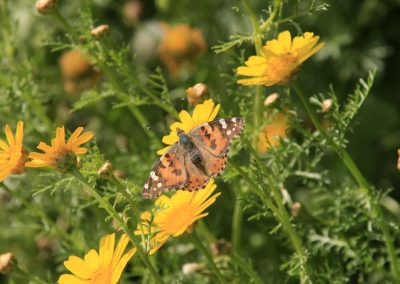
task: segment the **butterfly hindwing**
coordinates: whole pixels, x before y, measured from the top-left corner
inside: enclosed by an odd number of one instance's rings
[[[202,147],[207,150],[212,154],[216,156],[222,156],[226,154],[229,150],[232,139],[241,134],[243,130],[244,126],[244,120],[240,118],[236,117],[235,118],[214,120],[214,121],[206,123],[195,128],[189,132],[190,136],[194,138]]]
[[[183,190],[191,191],[195,191],[204,188],[207,184],[210,178],[205,171],[205,169],[199,167],[193,163],[189,155],[185,155],[185,165],[187,176],[187,183]]]
[[[177,143],[172,145],[168,152],[163,155],[153,168],[146,183],[145,183],[143,191],[143,197],[147,199],[150,198],[155,198],[162,194],[164,191],[174,189],[181,189],[186,185],[187,181],[187,176],[186,169],[184,163],[184,155],[182,147]]]

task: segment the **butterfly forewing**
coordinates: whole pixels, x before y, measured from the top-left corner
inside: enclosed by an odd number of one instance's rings
[[[199,126],[190,131],[189,134],[201,147],[207,150],[212,154],[216,156],[222,156],[226,154],[229,150],[231,143],[232,139],[241,134],[243,130],[244,126],[244,120],[240,118],[236,117],[235,118],[225,119],[220,119],[209,122]]]
[[[147,199],[151,198],[155,198],[162,194],[164,191],[174,189],[181,189],[186,185],[187,181],[187,176],[186,169],[184,163],[184,154],[180,145],[177,143],[172,145],[168,152],[163,155],[153,168],[146,183],[145,183],[143,191],[143,197]]]

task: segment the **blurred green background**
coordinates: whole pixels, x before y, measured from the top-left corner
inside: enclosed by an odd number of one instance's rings
[[[300,82],[309,96],[322,92],[327,92],[331,83],[340,101],[345,100],[359,78],[366,77],[369,71],[376,69],[376,79],[372,92],[356,118],[352,133],[348,136],[350,152],[368,180],[380,190],[392,190],[390,195],[399,201],[400,174],[396,167],[398,157],[397,150],[400,146],[400,56],[397,52],[400,48],[400,0],[354,0],[350,1],[323,1],[329,5],[326,11],[321,11],[295,19],[303,31],[311,31],[320,36],[326,47],[302,67]],[[226,95],[228,87],[236,88],[234,84],[228,83],[225,74],[230,72],[232,77],[239,61],[236,54],[253,54],[252,43],[248,42],[223,54],[215,54],[211,48],[235,34],[251,35],[251,27],[239,1],[211,0],[198,1],[178,0],[138,1],[141,11],[134,18],[127,19],[127,1],[95,0],[87,2],[91,7],[95,24],[106,24],[110,26],[110,41],[126,48],[132,55],[132,61],[139,70],[142,65],[153,70],[160,65],[166,78],[177,111],[188,108],[185,89],[198,82],[208,83],[213,98],[222,103],[223,113],[236,114],[237,106],[228,109],[224,109],[232,97]],[[15,81],[16,86],[25,86],[25,80],[32,80],[38,86],[33,91],[38,101],[46,107],[50,120],[58,125],[65,123],[69,129],[86,124],[96,132],[96,138],[102,153],[126,176],[140,184],[156,158],[154,151],[143,138],[143,131],[126,109],[110,108],[110,101],[104,101],[92,107],[67,114],[80,95],[71,96],[64,90],[63,75],[58,64],[63,50],[53,50],[52,41],[66,41],[65,32],[51,17],[40,15],[35,11],[34,2],[26,0],[10,1],[1,0],[2,11],[14,22],[12,37],[5,30],[5,14],[0,20],[1,40],[5,49],[0,52],[0,85],[8,80],[10,74],[24,74]],[[21,209],[21,204],[6,205],[10,197],[0,192],[0,253],[12,247],[28,257],[22,263],[31,263],[42,276],[46,273],[45,264],[59,269],[64,255],[72,252],[50,250],[58,240],[50,240],[49,251],[44,250],[41,244],[24,230],[23,224],[36,223],[31,232],[40,231],[41,222],[22,217],[17,221],[11,217]],[[192,27],[200,29],[207,44],[207,49],[198,59],[195,66],[178,78],[170,76],[157,56],[157,46],[163,32],[159,22],[171,24],[186,23]],[[272,238],[264,238],[270,227],[259,223],[243,222],[244,249],[252,258],[261,275],[270,277],[273,284],[279,277],[274,269],[281,263],[278,250],[282,250],[282,244]],[[32,119],[26,122],[26,144],[33,149],[38,138],[48,139],[39,119],[6,92],[14,89],[6,87],[0,95],[0,125],[16,122],[17,118]],[[232,213],[233,195],[227,191],[225,199],[220,198],[210,210],[211,219],[207,223],[211,231],[220,238],[230,239],[231,230],[229,222],[224,222]],[[148,125],[161,137],[166,134],[164,114],[153,107],[144,107],[150,120]],[[77,22],[82,6],[81,1],[60,1],[61,13],[73,23]],[[296,4],[300,9],[306,9],[311,2],[298,0],[286,5],[284,12],[290,15]],[[265,18],[268,1],[250,1],[254,9]],[[29,183],[15,181],[24,196],[29,200]],[[295,33],[299,26],[289,23],[279,26],[280,30],[288,29]],[[339,176],[347,171],[338,163],[333,174]],[[62,208],[63,214],[75,214],[79,211]],[[107,231],[104,224],[95,224],[98,231]],[[56,198],[55,204],[63,204],[63,193]],[[57,215],[49,200],[42,202]],[[85,217],[93,215],[95,210],[85,209]],[[16,62],[10,62],[4,54],[12,54]],[[96,240],[89,240],[90,246],[97,247]],[[91,225],[90,218],[86,234],[90,234]],[[266,89],[266,94],[273,92],[275,88]],[[141,166],[131,166],[135,163]]]

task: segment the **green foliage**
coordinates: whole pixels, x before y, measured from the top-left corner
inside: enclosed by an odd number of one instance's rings
[[[0,125],[9,124],[14,131],[18,120],[25,121],[24,146],[27,152],[34,151],[41,140],[49,144],[57,126],[65,125],[70,131],[81,125],[94,132],[96,138],[85,146],[89,152],[79,157],[77,172],[60,173],[50,169],[29,169],[21,175],[13,175],[0,183],[0,254],[11,250],[18,259],[18,267],[10,274],[0,276],[0,283],[55,283],[60,275],[67,272],[62,262],[72,255],[82,256],[91,249],[98,249],[100,237],[113,232],[133,233],[140,221],[140,214],[149,210],[150,218],[144,229],[151,228],[158,207],[142,198],[142,187],[157,157],[155,152],[163,147],[162,137],[169,134],[171,124],[179,119],[179,110],[193,111],[184,90],[199,82],[207,83],[210,97],[222,106],[218,117],[243,117],[246,121],[245,132],[232,144],[226,169],[216,182],[222,195],[206,211],[210,214],[193,227],[200,240],[199,245],[189,233],[170,239],[153,256],[148,256],[153,233],[130,238],[132,247],[142,243],[143,256],[137,252],[124,271],[121,283],[157,283],[159,274],[165,283],[217,283],[221,272],[224,283],[394,283],[400,281],[399,240],[400,197],[397,191],[400,179],[395,167],[397,146],[400,139],[398,102],[397,65],[397,33],[389,28],[399,23],[397,18],[388,20],[392,9],[398,9],[394,1],[385,3],[373,1],[337,3],[311,0],[283,1],[278,0],[262,1],[139,1],[144,9],[139,21],[131,27],[123,20],[124,2],[107,0],[76,2],[58,1],[55,10],[43,16],[34,11],[32,1],[0,1]],[[262,44],[288,29],[293,35],[312,30],[326,45],[317,55],[303,63],[292,83],[284,86],[256,87],[238,85],[235,69],[255,53],[258,43]],[[170,24],[185,23],[201,30],[209,48],[199,58],[184,66],[180,75],[169,74],[159,55],[158,45],[166,31],[157,20]],[[60,58],[64,52],[78,48],[92,67],[95,79],[86,74],[84,88],[74,95],[69,95],[66,86],[67,76],[60,71]],[[289,128],[278,144],[263,152],[258,151],[259,133],[274,122],[269,118],[278,113],[286,115]],[[109,34],[94,38],[90,31],[102,22],[110,26]],[[273,92],[280,93],[279,100],[268,106],[263,106],[263,100]],[[112,174],[98,173],[107,161],[112,163]],[[136,47],[135,39],[141,31],[146,35]],[[332,103],[328,110],[323,109],[327,99]],[[188,264],[194,264],[195,270],[188,272]]]

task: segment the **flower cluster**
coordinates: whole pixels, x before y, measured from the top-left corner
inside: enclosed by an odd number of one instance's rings
[[[83,130],[83,126],[76,129],[67,142],[65,142],[65,130],[63,126],[56,129],[56,137],[51,142],[51,146],[41,141],[37,147],[37,148],[45,153],[40,153],[32,152],[28,154],[25,151],[23,145],[23,121],[18,121],[17,128],[15,136],[8,125],[4,128],[8,143],[0,139],[0,182],[9,176],[23,173],[27,167],[50,167],[62,172],[66,172],[72,168],[77,166],[77,159],[76,155],[85,154],[88,150],[80,146],[93,138],[93,133],[90,131],[82,134]]]

